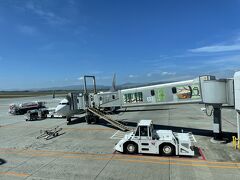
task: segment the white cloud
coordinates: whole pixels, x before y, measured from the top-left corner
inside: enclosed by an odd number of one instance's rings
[[[37,15],[41,18],[45,20],[50,24],[52,25],[61,24],[59,25],[63,24],[65,24],[69,21],[68,20],[55,14],[54,12],[48,11],[44,9],[40,6],[35,3],[31,2],[28,2],[26,5],[26,9],[30,10],[32,12]]]
[[[176,72],[161,71],[159,70],[154,70],[151,72],[146,74],[147,77],[153,77],[155,75],[169,76],[173,76],[176,75]]]
[[[32,26],[25,25],[22,25],[18,26],[19,31],[24,34],[31,35],[35,34],[36,32],[36,28]]]
[[[85,78],[82,76],[78,78],[77,79],[81,81],[82,80]]]
[[[131,78],[135,78],[139,76],[131,74],[127,77]]]
[[[238,65],[240,65],[240,55],[232,55],[230,56],[224,56],[213,59],[210,60],[206,62],[207,65],[212,64],[226,64],[227,66],[227,63],[236,63],[236,67]]]
[[[147,73],[147,77],[151,77],[152,75],[152,73]]]
[[[166,75],[176,75],[176,72],[162,72],[161,75],[165,76]]]
[[[191,49],[188,51],[195,53],[205,53],[220,52],[235,51],[239,51],[240,49],[240,44],[233,44],[231,45],[214,45],[201,47],[199,48]]]
[[[148,74],[145,76],[149,77],[153,77],[155,75],[169,76],[173,76],[176,75],[176,72],[172,72],[162,71],[154,71],[150,73],[146,73]]]

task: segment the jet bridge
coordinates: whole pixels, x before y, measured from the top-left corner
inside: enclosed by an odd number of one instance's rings
[[[97,117],[102,117],[99,112],[103,112],[107,110],[115,110],[119,108],[137,107],[154,106],[197,103],[204,104],[206,107],[211,106],[212,108],[211,112],[205,114],[213,116],[213,128],[214,140],[222,139],[221,110],[223,108],[227,107],[236,109],[239,117],[240,107],[240,72],[236,72],[233,79],[216,79],[216,77],[208,75],[199,77],[192,80],[146,86],[115,91],[103,92],[97,93],[95,77],[93,76],[84,76],[84,93],[82,96],[78,96],[78,104],[76,107],[79,109],[84,109],[86,112],[86,122],[91,123],[93,115]],[[93,78],[94,88],[92,93],[87,89],[86,78]],[[240,134],[239,126],[238,122],[238,133]],[[111,122],[109,122],[115,126],[115,124]],[[73,99],[71,102],[75,102]]]

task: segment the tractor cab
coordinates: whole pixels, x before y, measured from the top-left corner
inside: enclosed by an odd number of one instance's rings
[[[153,124],[152,120],[141,120],[138,124],[138,125],[134,133],[135,137],[139,139],[145,139],[152,140],[159,139],[159,137],[156,132],[153,128]]]

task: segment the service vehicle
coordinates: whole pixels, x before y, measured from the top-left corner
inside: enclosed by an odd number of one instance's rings
[[[152,120],[140,120],[137,127],[134,131],[127,134],[118,142],[114,148],[116,151],[129,154],[135,154],[139,153],[146,154],[157,154],[165,156],[178,155],[189,156],[193,156],[195,155],[194,151],[195,147],[194,143],[197,143],[192,133],[176,133],[170,130],[154,130]]]
[[[10,104],[9,107],[9,113],[13,115],[22,115],[27,113],[27,111],[37,109],[46,108],[45,103],[45,102],[38,101],[34,101],[32,102],[28,102],[17,104]]]
[[[50,112],[45,108],[41,109],[37,109],[26,111],[28,112],[24,115],[26,120],[26,121],[30,121],[43,119],[47,118],[47,114]]]

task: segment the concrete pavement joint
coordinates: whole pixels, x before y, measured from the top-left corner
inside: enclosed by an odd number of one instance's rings
[[[59,158],[60,157],[56,157],[56,158],[45,164],[32,173],[27,177],[24,179],[26,179],[33,175],[39,171],[43,168],[45,167]]]
[[[112,156],[107,162],[105,165],[100,171],[94,179],[96,180],[98,177],[108,165],[110,163],[114,156],[114,154],[112,154]]]

